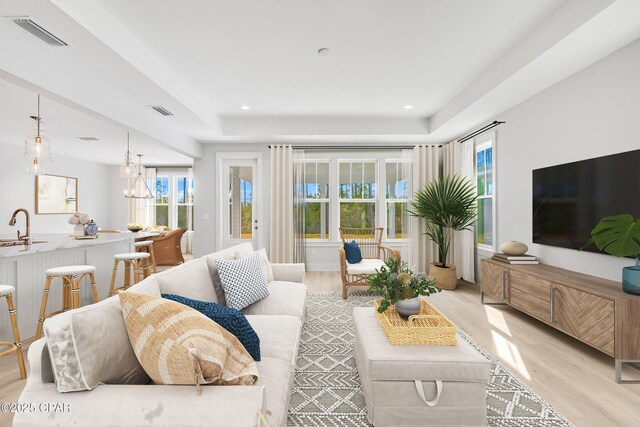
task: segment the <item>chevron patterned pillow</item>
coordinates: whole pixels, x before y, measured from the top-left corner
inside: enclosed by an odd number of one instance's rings
[[[119,296],[127,332],[135,353],[143,368],[156,384],[195,384],[199,390],[199,384],[238,385],[252,385],[258,380],[258,370],[255,362],[236,337],[198,311],[179,303],[162,298],[130,292],[121,292]]]
[[[213,302],[209,302],[190,299],[182,296],[170,294],[162,294],[162,297],[183,304],[196,310],[203,314],[218,324],[238,338],[248,353],[252,356],[255,361],[260,361],[260,340],[257,334],[243,313],[233,308],[223,306]]]
[[[228,306],[235,309],[240,310],[252,304],[269,296],[269,290],[265,276],[262,269],[262,258],[259,252],[255,252],[245,258],[237,260],[226,260],[220,259],[216,260],[218,272],[223,289],[225,293],[225,298]]]

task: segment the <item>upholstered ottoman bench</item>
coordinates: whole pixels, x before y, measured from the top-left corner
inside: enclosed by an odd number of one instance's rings
[[[490,376],[490,362],[464,340],[459,338],[457,346],[437,346],[391,345],[377,319],[372,307],[354,308],[353,316],[355,327],[355,356],[367,407],[367,418],[375,427],[398,426],[426,426],[433,425],[478,426],[487,424],[486,385]]]

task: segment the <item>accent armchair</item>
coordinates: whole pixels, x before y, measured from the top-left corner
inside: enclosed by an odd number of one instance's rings
[[[181,246],[181,241],[182,237],[187,230],[187,228],[182,227],[169,232],[163,235],[149,238],[144,240],[151,240],[154,242],[153,247],[155,259],[157,265],[176,265],[184,262]]]
[[[385,263],[389,258],[400,259],[400,254],[399,250],[385,246],[381,244],[384,228],[339,228],[340,234],[343,244],[348,242],[355,241],[361,249],[362,255],[362,261],[356,264],[347,263],[346,254],[343,245],[338,248],[340,260],[341,275],[343,287],[342,294],[343,299],[346,299],[348,294],[348,288],[352,286],[368,286],[367,277],[376,273]]]

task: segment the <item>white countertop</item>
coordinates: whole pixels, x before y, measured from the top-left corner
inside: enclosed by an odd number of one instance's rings
[[[31,237],[33,241],[44,241],[47,243],[33,243],[29,248],[23,245],[15,246],[0,247],[0,259],[4,258],[28,255],[64,249],[70,249],[88,246],[107,244],[116,242],[148,237],[157,236],[159,233],[147,232],[129,233],[99,233],[99,237],[95,239],[75,239],[67,234],[35,234]],[[15,239],[15,235],[0,236],[0,239]]]

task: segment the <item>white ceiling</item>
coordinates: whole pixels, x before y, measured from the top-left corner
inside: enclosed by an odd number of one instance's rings
[[[121,160],[124,135],[130,129],[151,164],[183,164],[202,154],[202,142],[242,143],[283,141],[371,143],[445,142],[485,124],[509,108],[640,37],[640,2],[636,0],[407,0],[399,1],[377,0],[135,0],[0,0],[0,16],[26,15],[71,45],[67,47],[49,47],[5,18],[0,17],[0,78],[11,83],[0,83],[0,140],[19,141],[30,132],[29,121],[35,92],[44,93],[43,113],[59,151],[114,164]],[[160,103],[175,114],[164,118],[148,106]],[[89,147],[76,136],[92,135],[101,139]],[[331,48],[330,56],[318,56],[317,49]]]

